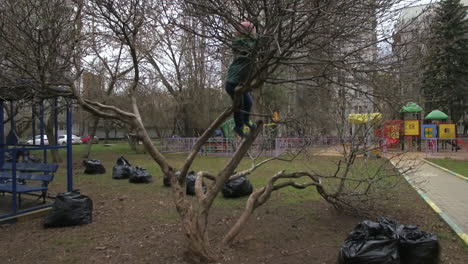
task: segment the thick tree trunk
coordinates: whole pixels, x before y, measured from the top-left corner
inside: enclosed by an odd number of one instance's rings
[[[184,133],[183,134],[184,137],[192,137],[192,131],[190,128],[190,121],[187,113],[187,109],[186,106],[182,106],[182,111],[183,129]]]
[[[57,143],[55,139],[54,128],[54,115],[53,111],[51,112],[47,120],[47,123],[45,127],[47,137],[50,145],[54,145]],[[52,161],[55,163],[59,163],[62,162],[62,158],[61,157],[58,149],[51,149],[50,152],[52,157]]]
[[[195,263],[212,263],[216,261],[216,259],[212,252],[206,230],[206,225],[207,215],[206,211],[202,208],[198,215],[194,215],[193,209],[190,203],[186,198],[185,178],[181,177],[179,180],[175,175],[175,169],[169,166],[169,164],[162,155],[158,152],[139,118],[134,123],[138,137],[142,141],[145,148],[151,156],[160,166],[164,174],[170,177],[173,190],[176,208],[180,215],[182,220],[182,224],[186,235],[188,246],[185,255],[188,261]]]
[[[176,208],[182,220],[182,223],[187,240],[187,250],[185,253],[187,260],[192,263],[212,263],[216,262],[217,258],[214,253],[213,247],[210,244],[207,231],[208,219],[208,214],[209,208],[207,204],[199,200],[198,204],[200,208],[196,214],[194,211],[190,202],[186,200],[185,190],[186,192],[185,181],[178,180],[175,175],[172,175],[171,180],[171,184],[174,191]],[[201,182],[199,187],[201,190]],[[181,178],[185,180],[185,177]]]
[[[137,140],[134,136],[130,135],[128,135],[128,142],[131,150],[135,152],[137,152]]]
[[[95,116],[94,119],[93,126],[89,135],[89,139],[87,143],[86,151],[84,155],[84,158],[89,159],[89,158],[91,154],[92,145],[93,143],[97,128],[100,118],[100,117]]]
[[[85,128],[85,120],[84,116],[85,114],[83,110],[84,109],[80,107],[79,110],[79,134],[82,135],[84,134]]]
[[[31,126],[32,122],[30,118],[21,118],[19,121],[15,122],[15,131],[18,137],[21,138],[26,131],[29,130],[30,126]]]
[[[468,135],[468,121],[465,120],[463,124],[464,128],[463,129],[463,135],[466,136]]]
[[[162,134],[159,128],[157,127],[159,126],[155,126],[155,131],[158,138],[161,139],[162,138]]]
[[[109,138],[110,130],[106,130],[105,133],[105,139],[104,143],[107,144],[108,144]]]
[[[186,235],[188,241],[188,245],[186,255],[187,260],[193,263],[212,263],[216,262],[216,258],[210,245],[207,234],[205,228],[200,228],[199,221],[193,218],[191,219],[186,219],[189,221],[183,221]]]

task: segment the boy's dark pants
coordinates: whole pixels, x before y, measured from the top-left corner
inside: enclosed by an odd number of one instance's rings
[[[235,126],[238,128],[242,129],[244,125],[244,124],[248,124],[249,120],[249,114],[251,110],[252,106],[252,99],[250,93],[247,92],[245,93],[240,94],[240,98],[238,107],[237,108],[241,110],[246,112],[247,113],[236,111],[234,112],[234,116]],[[234,101],[234,97],[235,89],[239,84],[227,82],[225,87],[226,91],[231,97]]]

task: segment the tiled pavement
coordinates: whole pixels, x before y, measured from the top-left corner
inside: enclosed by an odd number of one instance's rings
[[[415,172],[411,177],[418,179],[418,178],[427,180],[421,184],[421,187],[428,197],[443,211],[447,213],[461,229],[468,233],[468,182],[428,164],[424,162],[419,171]]]
[[[438,212],[462,239],[468,244],[468,181],[455,176],[450,173],[424,162],[419,162],[417,169],[406,174],[407,179],[436,212]],[[408,165],[409,161],[403,164]]]

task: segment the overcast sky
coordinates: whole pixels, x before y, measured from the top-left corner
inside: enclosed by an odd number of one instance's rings
[[[379,28],[378,26],[378,31],[377,35],[381,38],[385,38],[391,36],[393,33],[394,28],[396,21],[397,20],[388,20],[386,21],[381,23]],[[440,1],[438,0],[404,0],[398,5],[397,9],[398,11],[402,7],[414,6],[432,3]],[[391,50],[391,46],[389,42],[382,42],[378,44],[378,46],[382,55],[390,54]],[[391,42],[391,39],[388,40]]]

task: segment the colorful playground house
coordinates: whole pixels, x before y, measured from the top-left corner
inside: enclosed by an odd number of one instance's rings
[[[402,150],[408,150],[414,147],[421,151],[423,146],[422,141],[424,140],[425,151],[439,151],[439,147],[447,149],[449,145],[452,151],[458,151],[464,143],[462,139],[457,139],[456,130],[456,124],[448,122],[448,115],[439,110],[432,110],[422,121],[422,115],[423,109],[418,105],[414,103],[409,103],[400,110],[402,120],[386,120],[383,126],[382,135],[384,142],[386,148],[397,148],[401,147]]]
[[[433,110],[423,118],[422,113],[424,109],[415,103],[410,102],[401,108],[400,112],[401,116],[401,120],[387,120],[383,122],[379,128],[375,129],[375,137],[381,139],[380,146],[382,151],[389,149],[413,150],[422,151],[424,146],[425,151],[437,152],[442,149],[449,149],[452,151],[457,151],[467,144],[461,138],[457,138],[456,127],[456,123],[446,122],[450,119],[448,115],[439,110]],[[380,123],[382,116],[380,113],[356,114],[354,113],[349,115],[348,119],[349,123],[356,125],[372,123]]]

